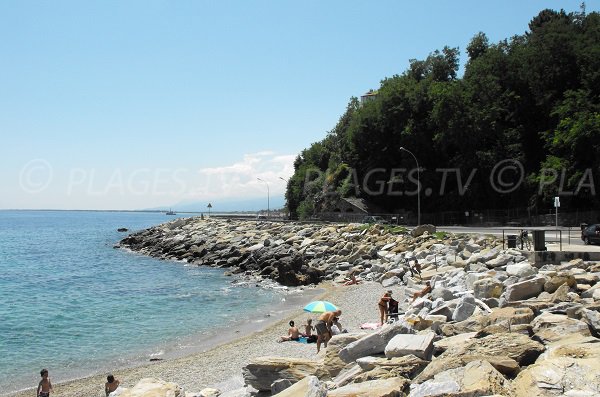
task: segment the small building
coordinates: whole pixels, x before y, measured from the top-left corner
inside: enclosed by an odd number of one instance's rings
[[[368,92],[361,96],[361,105],[363,105],[371,101],[375,100],[378,94],[378,92],[373,90],[369,90]]]
[[[365,216],[377,214],[384,214],[385,211],[366,200],[362,198],[348,197],[350,198],[341,198],[326,210],[319,213],[318,217],[323,220],[338,221],[345,221],[360,222]]]

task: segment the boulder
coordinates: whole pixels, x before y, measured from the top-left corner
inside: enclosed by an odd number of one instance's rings
[[[336,377],[332,379],[331,385],[334,387],[341,387],[353,382],[355,378],[364,372],[362,368],[357,364],[348,364]]]
[[[126,389],[118,395],[121,397],[185,397],[185,391],[176,384],[171,382],[166,382],[162,380],[153,378],[142,378],[132,389]]]
[[[339,351],[351,343],[356,341],[367,335],[366,333],[348,333],[344,334],[334,335],[328,343],[327,349],[325,351],[324,364],[329,373],[331,378],[337,376],[341,370],[345,367],[346,363],[339,358]]]
[[[455,299],[456,297],[449,289],[441,287],[435,287],[430,294],[431,298],[431,300],[435,300],[439,298],[444,299],[442,300],[447,301]]]
[[[270,357],[260,357],[251,360],[242,370],[245,383],[260,391],[270,391],[272,383],[281,379],[287,379],[294,384],[307,376],[313,375],[321,379],[326,379],[330,376],[322,363],[314,360],[294,358]]]
[[[570,318],[564,315],[549,313],[544,313],[534,319],[531,324],[535,339],[539,340],[546,344],[556,341],[570,335],[575,334],[586,336],[591,335],[588,326],[585,322],[576,319]]]
[[[535,317],[535,315],[531,308],[525,307],[507,307],[503,308],[494,308],[491,313],[487,317],[488,321],[486,325],[505,323],[513,325],[520,324],[529,324]]]
[[[433,359],[429,364],[414,380],[417,384],[434,378],[434,376],[449,369],[456,368],[464,366],[473,361],[480,361],[482,360],[488,362],[499,372],[509,377],[514,377],[520,372],[520,365],[513,359],[507,356],[502,355],[498,356],[466,355],[457,357],[437,358]]]
[[[586,309],[582,309],[580,313],[581,313],[581,321],[585,322],[589,327],[592,332],[597,336],[600,335],[600,312]]]
[[[553,293],[562,285],[566,283],[570,288],[576,286],[577,282],[574,276],[570,274],[560,274],[551,277],[544,285],[544,291],[551,293]]]
[[[531,279],[520,282],[518,282],[508,286],[504,294],[506,301],[510,302],[522,300],[538,296],[542,292],[545,281],[545,277],[537,277],[532,279]]]
[[[431,235],[432,234],[436,232],[436,228],[434,225],[428,224],[423,224],[425,225],[420,225],[414,228],[411,232],[412,237],[417,237],[422,235],[426,232]]]
[[[477,335],[477,332],[471,332],[467,333],[463,333],[438,340],[433,343],[434,347],[434,354],[442,353],[448,349],[451,346],[463,343],[471,339]]]
[[[276,395],[279,393],[292,386],[292,382],[288,379],[281,379],[274,381],[271,385],[271,393],[272,395]],[[295,383],[298,384],[302,382],[302,381]],[[303,379],[308,379],[309,377],[305,378]]]
[[[477,332],[483,329],[487,325],[487,321],[485,316],[473,316],[465,320],[460,322],[454,323],[443,324],[439,327],[441,331],[444,336],[453,336],[465,333]]]
[[[341,349],[339,353],[339,358],[346,363],[354,362],[357,358],[384,353],[385,348],[391,339],[397,335],[402,334],[411,334],[415,333],[414,329],[410,326],[401,320],[391,324],[387,324],[375,332],[353,342]]]
[[[475,338],[458,345],[449,347],[439,358],[456,358],[469,355],[474,356],[507,356],[516,361],[521,365],[527,365],[534,362],[539,355],[544,351],[544,346],[540,343],[531,339],[525,335],[508,333],[499,333],[479,338]]]
[[[486,361],[479,360],[469,362],[466,366],[446,370],[438,374],[432,379],[420,384],[415,384],[411,385],[410,397],[440,396],[451,397],[476,396],[487,396],[495,394],[508,395],[510,392],[510,382],[503,377],[491,364]]]
[[[422,359],[429,360],[431,357],[435,335],[432,331],[428,333],[412,335],[414,334],[400,334],[392,338],[385,348],[385,354],[387,358],[407,356],[405,355],[412,355]]]
[[[515,276],[521,278],[532,276],[537,274],[537,269],[530,265],[529,262],[520,262],[512,265],[508,265],[506,269],[507,274],[511,276]]]
[[[503,284],[496,280],[489,278],[483,278],[485,279],[478,280],[473,283],[474,296],[479,299],[498,298],[500,297],[504,288]]]
[[[514,260],[514,256],[507,254],[500,254],[495,258],[485,262],[488,267],[494,268],[498,267],[503,266]]]
[[[393,276],[382,281],[381,284],[383,288],[387,288],[396,285],[401,284],[402,282],[401,278],[397,277],[398,276]]]
[[[454,311],[452,316],[452,320],[458,322],[463,321],[467,319],[475,312],[476,306],[474,297],[471,295],[465,295],[460,301]]]
[[[428,361],[423,360],[413,355],[409,355],[401,357],[397,357],[389,358],[368,356],[356,360],[356,363],[360,366],[362,370],[367,372],[378,368],[389,372],[393,370],[395,376],[400,376],[406,378],[411,378],[428,365]]]
[[[324,384],[320,382],[318,378],[314,376],[308,376],[294,384],[289,386],[283,390],[278,393],[272,395],[279,397],[327,397],[327,389]]]
[[[213,388],[205,388],[201,390],[198,396],[199,397],[218,397],[221,395],[221,391],[219,389]]]
[[[404,395],[402,391],[409,383],[407,379],[396,377],[392,378],[376,380],[350,384],[328,392],[327,397],[400,397]]]
[[[543,355],[533,364],[519,374],[513,383],[515,395],[532,396],[556,396],[560,395],[573,396],[595,396],[600,395],[600,344],[597,339],[592,337],[570,336],[549,345],[547,353]]]

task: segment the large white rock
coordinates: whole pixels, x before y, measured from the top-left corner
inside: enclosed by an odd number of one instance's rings
[[[348,363],[352,362],[361,357],[369,356],[384,353],[386,346],[392,338],[399,334],[414,334],[415,330],[406,323],[401,320],[391,324],[387,324],[375,332],[351,343],[339,351],[339,358]]]
[[[471,295],[465,295],[460,301],[453,313],[452,320],[458,322],[463,321],[469,318],[474,312],[476,308],[475,298]]]
[[[399,357],[411,354],[423,359],[428,360],[430,359],[433,348],[433,341],[435,337],[435,333],[432,332],[428,333],[415,335],[409,334],[405,334],[397,335],[391,339],[385,348],[385,354],[387,358]]]
[[[288,379],[294,384],[307,376],[314,375],[320,378],[328,377],[329,375],[322,362],[313,360],[296,358],[268,357],[259,357],[251,360],[242,370],[245,383],[260,391],[269,391],[273,382],[280,379]]]
[[[392,378],[375,380],[358,383],[353,383],[328,392],[327,397],[390,397],[403,396],[402,391],[407,385],[409,381],[406,379],[399,377],[394,377]]]
[[[494,267],[492,268],[503,266],[514,260],[514,256],[507,254],[500,254],[495,258],[485,262],[488,267]]]
[[[547,280],[543,277],[538,277],[531,279],[509,285],[506,289],[505,294],[505,299],[509,302],[528,299],[534,297],[538,296],[543,290],[544,285]]]
[[[537,269],[530,265],[529,262],[520,262],[520,263],[508,265],[506,269],[507,274],[512,276],[516,276],[520,278],[527,277],[537,274]]]
[[[478,280],[473,283],[473,291],[475,297],[479,299],[498,298],[501,296],[504,287],[503,284],[498,281],[491,278],[483,278],[485,279]]]
[[[143,378],[133,388],[124,390],[123,392],[119,394],[119,397],[185,397],[185,391],[176,384],[171,382],[166,382],[162,380],[153,378]]]
[[[308,376],[296,383],[278,393],[272,395],[279,397],[327,397],[327,390],[324,384],[320,382],[318,378],[314,376]]]
[[[570,318],[565,315],[547,313],[543,313],[531,322],[532,329],[536,337],[546,343],[556,341],[568,336],[576,334],[589,337],[590,333],[588,326],[585,322],[576,319]]]
[[[435,375],[434,379],[429,380],[419,385],[411,385],[411,391],[410,396],[443,396],[447,397],[480,396],[487,396],[495,394],[507,395],[510,390],[510,386],[509,381],[488,362],[480,360],[470,361],[466,366],[450,369],[442,372]]]

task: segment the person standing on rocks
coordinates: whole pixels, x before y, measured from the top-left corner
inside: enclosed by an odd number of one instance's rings
[[[386,321],[387,321],[388,311],[388,303],[392,297],[392,291],[388,289],[380,299],[378,303],[378,305],[380,313],[380,324],[383,325],[385,320]]]
[[[333,324],[333,319],[341,315],[342,311],[338,309],[338,310],[331,312],[326,312],[321,315],[318,319],[317,323],[315,324],[315,328],[317,332],[317,355],[320,351],[321,342],[323,343],[325,348],[327,347],[327,343],[331,337],[331,327]]]

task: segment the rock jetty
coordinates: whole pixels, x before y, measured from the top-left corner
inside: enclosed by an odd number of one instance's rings
[[[418,396],[599,396],[600,389],[600,264],[579,259],[555,265],[533,266],[522,251],[502,248],[502,243],[491,237],[455,236],[424,229],[421,234],[379,225],[329,225],[279,224],[212,220],[182,219],[131,235],[118,245],[161,258],[182,260],[192,263],[231,268],[231,273],[247,273],[291,285],[301,285],[324,280],[341,281],[350,271],[369,284],[378,284],[382,291],[392,288],[394,298],[401,302],[399,318],[373,331],[356,332],[334,336],[326,349],[314,359],[270,356],[252,357],[243,369],[245,387],[221,393],[218,389],[206,389],[196,393],[173,391],[168,395],[239,397],[257,394],[285,396]],[[141,387],[148,388],[153,381],[157,389],[165,386],[163,381],[145,379]],[[433,289],[429,293],[417,294],[428,280]],[[420,275],[415,270],[414,263],[420,264]]]
[[[342,279],[351,272],[364,280],[383,281],[384,287],[400,283],[410,260],[417,260],[424,270],[484,262],[495,259],[504,264],[525,259],[518,251],[507,251],[498,258],[502,243],[492,238],[459,237],[443,233],[433,234],[434,226],[423,226],[411,234],[403,227],[393,228],[388,226],[355,224],[331,225],[224,220],[216,219],[182,218],[128,235],[115,247],[129,249],[143,254],[162,259],[184,261],[188,263],[229,269],[232,274],[254,275],[262,279],[271,279],[284,286],[295,286],[316,284],[321,281]]]

